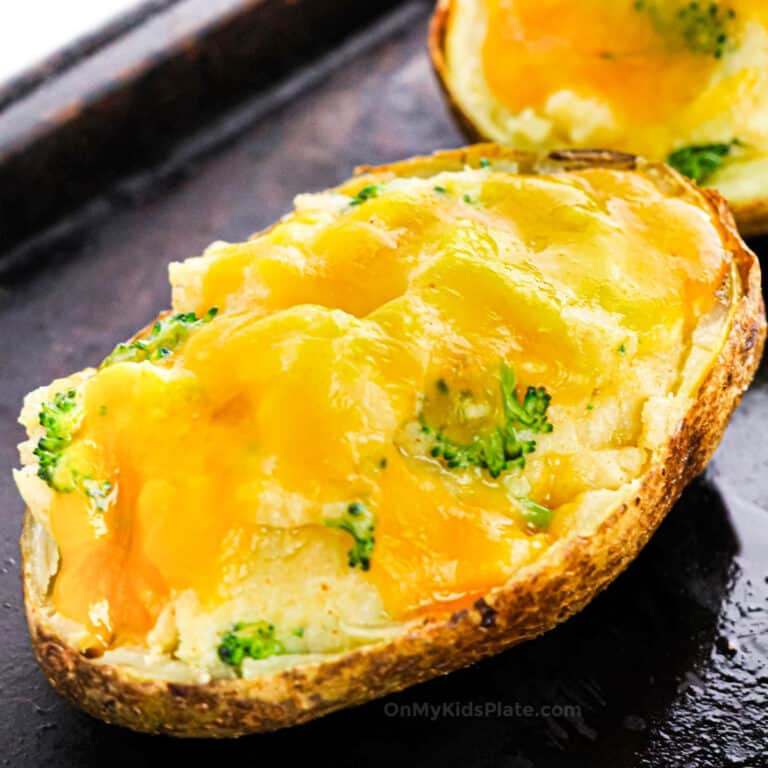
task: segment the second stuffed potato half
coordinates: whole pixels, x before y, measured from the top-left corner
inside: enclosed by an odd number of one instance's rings
[[[433,17],[429,42],[433,63],[456,116],[470,138],[492,140],[524,150],[546,151],[561,147],[598,147],[635,153],[654,161],[665,161],[701,184],[718,189],[729,202],[743,235],[768,231],[768,5],[762,0],[720,0],[713,2],[679,0],[440,0]]]
[[[739,237],[723,200],[661,165],[607,152],[518,153],[488,144],[365,170],[333,190],[297,197],[293,213],[246,243],[215,243],[203,255],[170,266],[173,308],[100,363],[29,394],[21,418],[28,431],[16,480],[28,507],[22,543],[27,611],[36,655],[54,685],[95,716],[140,730],[188,736],[230,736],[291,725],[426,680],[538,635],[579,610],[636,556],[689,480],[704,468],[760,359],[766,329],[757,260]]]

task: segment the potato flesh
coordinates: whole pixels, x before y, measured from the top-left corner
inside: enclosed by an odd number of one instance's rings
[[[89,642],[104,647],[143,643],[172,599],[192,593],[209,620],[208,645],[235,620],[261,618],[278,622],[276,597],[305,607],[280,624],[280,632],[314,622],[339,636],[350,621],[384,622],[466,604],[534,559],[567,524],[557,518],[552,533],[528,531],[511,499],[522,494],[570,514],[589,493],[617,489],[640,476],[655,445],[645,440],[644,404],[673,394],[697,322],[714,309],[730,265],[718,231],[695,201],[661,191],[650,177],[595,169],[558,176],[514,176],[489,169],[444,173],[429,179],[387,180],[378,196],[356,207],[348,201],[367,181],[349,182],[340,192],[304,197],[291,217],[249,243],[213,246],[204,257],[173,266],[174,310],[201,312],[217,305],[221,313],[164,362],[115,364],[82,382],[86,415],[73,447],[85,472],[110,480],[117,489],[113,505],[100,512],[81,493],[53,494],[46,517],[62,558],[51,596],[57,612],[89,628]],[[525,471],[493,479],[480,470],[451,471],[421,453],[405,428],[423,411],[437,419],[456,420],[453,395],[469,389],[483,416],[452,427],[469,433],[499,422],[498,367],[503,358],[517,371],[521,386],[544,385],[552,395],[553,434],[543,436]],[[376,543],[370,572],[347,567],[348,536],[322,523],[358,500],[377,513]],[[288,640],[297,652],[344,647],[348,639],[312,636],[307,641]],[[437,391],[440,378],[449,386],[448,396]]]

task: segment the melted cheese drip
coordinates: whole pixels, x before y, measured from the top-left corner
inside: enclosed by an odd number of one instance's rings
[[[658,393],[673,392],[676,366],[693,324],[712,307],[729,265],[717,231],[704,213],[684,199],[663,195],[652,181],[636,174],[594,170],[559,176],[526,177],[470,170],[424,179],[392,180],[377,197],[354,208],[338,193],[304,197],[296,213],[250,243],[213,246],[205,256],[173,267],[176,310],[202,312],[217,305],[220,315],[197,331],[170,357],[157,363],[117,363],[91,376],[83,386],[85,418],[71,449],[84,473],[111,481],[115,498],[103,511],[82,493],[53,494],[49,524],[62,556],[52,598],[58,612],[87,626],[103,645],[141,642],[173,595],[192,589],[204,606],[221,603],[244,581],[254,556],[251,542],[269,529],[304,530],[345,550],[352,544],[349,536],[322,523],[357,500],[376,512],[376,543],[370,572],[359,575],[377,589],[389,616],[396,619],[445,605],[463,605],[535,557],[556,535],[528,531],[511,499],[521,482],[540,503],[559,506],[606,481],[579,467],[590,440],[569,449],[567,423],[590,418],[584,404],[635,385],[641,394],[621,398],[633,414],[643,406],[647,366],[657,366]],[[420,414],[444,408],[434,383],[442,378],[454,394],[468,389],[487,412],[484,424],[499,423],[498,365],[503,358],[516,370],[521,386],[544,385],[552,395],[553,434],[541,437],[529,469],[493,480],[480,470],[451,471],[418,451],[406,429]],[[623,416],[592,449],[618,451],[637,444],[639,425]],[[351,195],[365,183],[358,180],[341,189]]]
[[[571,138],[559,137],[560,142],[584,144],[578,140],[578,123],[595,124],[585,143],[640,153],[654,159],[662,159],[693,131],[693,141],[729,141],[736,137],[753,143],[757,137],[751,127],[744,136],[744,123],[733,119],[732,110],[755,109],[749,91],[764,87],[760,59],[750,67],[731,65],[732,50],[738,50],[745,25],[750,20],[768,25],[768,8],[762,0],[735,0],[717,5],[721,15],[732,9],[735,17],[726,23],[728,39],[722,58],[687,48],[676,26],[676,14],[690,6],[688,1],[645,3],[658,9],[658,15],[636,7],[635,0],[585,0],[575,3],[568,0],[484,0],[488,20],[482,50],[482,67],[489,90],[513,115],[531,110],[559,121],[561,113],[577,125],[571,127]],[[723,134],[722,121],[730,122],[730,133]],[[697,136],[695,129],[704,125],[704,133]]]

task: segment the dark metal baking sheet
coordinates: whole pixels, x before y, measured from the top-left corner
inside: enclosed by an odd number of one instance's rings
[[[272,91],[248,100],[176,146],[162,166],[114,186],[65,240],[50,239],[40,266],[5,278],[0,287],[0,615],[4,643],[0,657],[0,761],[7,766],[168,765],[187,760],[216,765],[446,766],[528,768],[657,766],[661,768],[766,768],[768,761],[768,373],[764,365],[735,417],[706,475],[691,485],[637,561],[582,613],[549,634],[461,672],[292,730],[228,742],[188,742],[138,735],[94,721],[57,697],[34,662],[26,633],[18,574],[18,537],[22,506],[9,478],[21,432],[15,421],[23,393],[51,379],[95,362],[169,303],[166,262],[196,254],[213,239],[242,239],[288,210],[293,194],[330,185],[347,176],[356,163],[386,161],[462,142],[442,106],[423,46],[428,4],[412,1],[360,37]],[[752,243],[768,259],[768,242]]]
[[[5,252],[0,260],[0,274],[21,263],[37,263],[50,256],[46,238],[41,243],[38,233],[58,223],[56,232],[72,230],[71,214],[115,178],[163,163],[179,141],[210,121],[211,117],[337,45],[352,31],[399,4],[398,0],[219,0],[146,0],[134,13],[117,20],[92,36],[72,45],[55,60],[21,78],[29,87],[5,87],[5,106],[0,111],[0,248]]]

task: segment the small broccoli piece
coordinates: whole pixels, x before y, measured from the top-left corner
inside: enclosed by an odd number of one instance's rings
[[[357,206],[369,200],[378,196],[382,190],[382,185],[372,184],[362,188],[349,202],[349,206]]]
[[[74,433],[79,429],[83,415],[82,403],[75,389],[70,389],[56,394],[53,400],[43,405],[39,415],[39,423],[46,431],[33,452],[39,461],[38,476],[52,488],[60,492],[71,492],[75,486],[63,484],[57,476],[57,471],[64,452],[71,443]]]
[[[264,621],[249,622],[238,622],[229,631],[224,634],[218,647],[218,657],[225,663],[234,667],[240,668],[245,658],[264,659],[271,656],[284,654],[285,650],[281,642],[275,638],[275,626]]]
[[[667,158],[667,163],[676,170],[700,184],[704,184],[716,172],[730,152],[736,142],[726,143],[717,143],[684,147],[669,154]]]
[[[442,430],[435,430],[422,420],[421,432],[432,439],[431,457],[442,459],[448,468],[463,469],[474,465],[486,470],[495,479],[503,472],[515,468],[522,469],[525,465],[525,456],[536,449],[536,441],[531,439],[521,439],[517,433],[518,429],[541,433],[551,432],[553,428],[546,415],[551,398],[544,388],[528,387],[522,402],[518,401],[513,370],[502,362],[500,373],[500,385],[502,404],[506,423],[485,435],[476,435],[469,444],[459,443],[446,436]]]
[[[517,497],[517,501],[524,520],[531,527],[538,530],[542,530],[548,527],[551,522],[553,514],[552,510],[525,497]]]
[[[70,389],[56,394],[53,400],[43,405],[39,415],[39,421],[46,431],[44,436],[40,438],[33,454],[38,458],[38,476],[57,492],[70,493],[79,490],[85,493],[94,503],[95,508],[104,512],[114,498],[112,483],[108,481],[96,481],[89,475],[81,473],[78,468],[69,465],[68,482],[64,481],[64,461],[66,452],[82,422],[84,410],[82,402],[77,389]]]
[[[733,21],[736,15],[732,8],[726,8],[724,3],[694,0],[683,3],[676,7],[650,0],[635,0],[634,10],[646,13],[660,34],[664,35],[673,43],[695,53],[720,59],[726,51]]]
[[[718,59],[722,57],[726,49],[730,22],[735,16],[733,9],[724,10],[717,2],[699,2],[693,1],[678,11],[679,33],[684,43],[689,50],[695,53],[713,56]]]
[[[349,566],[353,568],[358,566],[364,571],[368,571],[373,553],[375,541],[374,533],[375,529],[375,518],[373,512],[360,502],[353,502],[348,505],[344,515],[338,518],[324,520],[326,526],[342,530],[352,535],[355,544],[348,552],[348,558]]]
[[[548,422],[546,414],[550,403],[551,397],[543,387],[528,387],[522,403],[518,401],[515,376],[513,370],[502,362],[500,373],[501,390],[504,412],[508,424],[514,424],[539,433],[550,433],[554,427]]]
[[[110,481],[98,481],[89,477],[85,477],[79,482],[87,497],[91,499],[96,509],[100,511],[106,511],[113,499],[113,493],[114,487]]]
[[[195,330],[209,322],[216,316],[218,309],[214,306],[199,318],[192,312],[177,314],[155,322],[146,338],[136,340],[132,342],[118,344],[110,355],[101,363],[100,370],[118,362],[140,362],[148,360],[157,360],[165,358]]]

